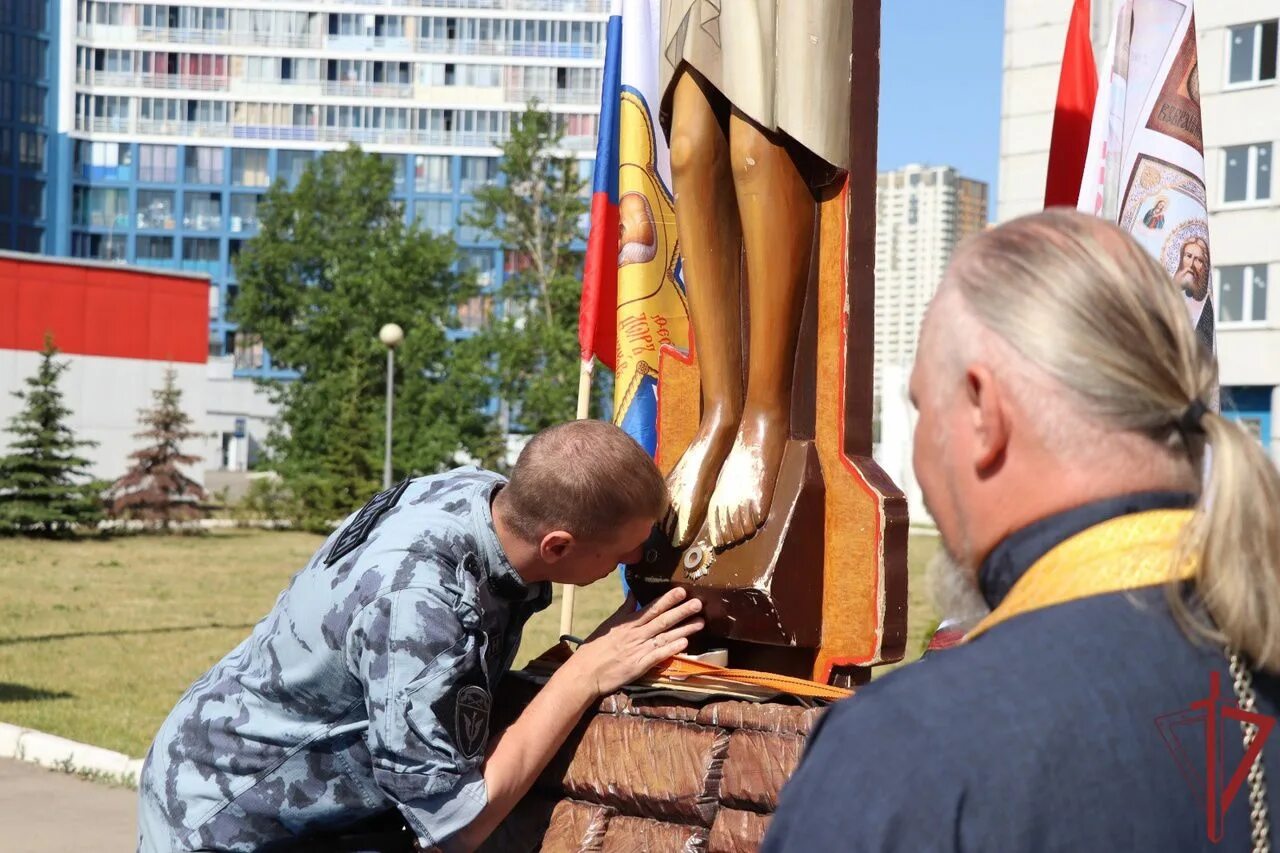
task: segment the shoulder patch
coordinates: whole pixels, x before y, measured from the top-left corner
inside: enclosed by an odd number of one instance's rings
[[[464,759],[470,760],[481,754],[487,742],[492,699],[482,667],[478,663],[468,667],[457,679],[447,691],[435,698],[431,705],[431,711],[436,723],[451,741],[453,746]]]
[[[490,694],[485,688],[474,685],[466,685],[459,690],[456,701],[455,716],[456,743],[461,753],[468,759],[474,758],[481,750],[487,741],[488,725],[491,702]]]
[[[335,541],[325,562],[325,566],[330,566],[340,559],[353,551],[366,541],[382,516],[395,505],[408,487],[410,481],[406,479],[398,484],[377,494],[360,510]]]

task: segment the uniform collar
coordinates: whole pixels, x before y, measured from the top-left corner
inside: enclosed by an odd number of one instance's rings
[[[1114,518],[1134,513],[1160,509],[1185,509],[1195,505],[1195,496],[1185,492],[1147,491],[1103,499],[1049,516],[1011,533],[996,546],[983,561],[978,572],[980,589],[988,605],[993,609],[997,607],[1019,579],[1033,564],[1057,545],[1087,529]]]
[[[550,604],[550,584],[544,583],[529,584],[523,579],[510,561],[496,533],[491,504],[495,492],[505,484],[503,480],[496,480],[477,491],[473,499],[473,511],[470,518],[479,521],[474,530],[488,583],[493,591],[504,598],[516,602],[532,602],[538,610]],[[547,599],[546,604],[538,605],[543,597]]]

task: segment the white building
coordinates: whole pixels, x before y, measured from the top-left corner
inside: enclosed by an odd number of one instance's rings
[[[899,170],[879,174],[877,190],[875,337],[874,359],[875,393],[880,398],[883,378],[891,366],[909,369],[914,360],[918,333],[925,310],[939,284],[955,246],[966,237],[983,229],[987,221],[987,184],[960,176],[954,168],[910,165]]]
[[[254,377],[288,377],[259,345],[239,333],[228,312],[239,290],[233,261],[245,241],[256,233],[261,196],[277,178],[292,184],[318,152],[357,143],[390,161],[406,218],[438,232],[453,232],[467,265],[490,288],[500,287],[505,264],[502,246],[458,221],[471,208],[473,191],[495,179],[499,152],[514,119],[533,98],[561,118],[565,145],[589,179],[597,134],[608,0],[188,0],[160,3],[143,0],[3,0],[21,4],[36,35],[14,30],[23,56],[47,57],[46,67],[32,59],[29,93],[47,92],[47,127],[30,128],[27,112],[10,117],[23,142],[43,145],[31,174],[0,175],[0,191],[44,192],[42,202],[15,206],[14,211],[39,215],[8,223],[9,211],[0,211],[0,250],[8,239],[30,251],[201,273],[209,275],[209,416],[201,426],[221,435],[212,467],[243,471],[263,442],[271,407],[249,384]],[[463,325],[482,322],[481,299],[459,309]]]
[[[1196,3],[1200,86],[1204,135],[1220,371],[1226,413],[1244,422],[1280,460],[1280,325],[1280,210],[1272,177],[1276,146],[1280,144],[1280,91],[1277,87],[1277,22],[1280,17],[1280,0],[1234,0]],[[1066,0],[1006,0],[998,219],[1002,221],[1042,208],[1054,104],[1071,3]],[[1093,0],[1094,55],[1103,60],[1115,0]]]

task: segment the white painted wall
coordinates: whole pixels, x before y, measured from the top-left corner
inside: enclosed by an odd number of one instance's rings
[[[277,411],[266,393],[251,380],[233,377],[233,357],[210,357],[207,367],[206,407],[200,429],[209,433],[203,466],[208,470],[223,469],[233,471],[246,471],[252,459],[261,453]],[[245,437],[234,438],[237,417],[245,419]],[[231,434],[225,461],[223,449],[224,434]]]
[[[139,429],[138,410],[153,406],[152,391],[162,386],[166,369],[171,366],[176,370],[178,387],[182,390],[182,405],[200,430],[206,399],[205,364],[176,363],[107,357],[60,354],[57,360],[71,363],[59,382],[65,404],[72,412],[68,422],[80,437],[100,442],[97,447],[84,449],[83,454],[91,463],[90,474],[111,481],[126,472],[129,454],[145,445],[132,435]],[[40,353],[0,349],[0,430],[8,427],[10,419],[24,404],[9,392],[25,388],[24,380],[36,372],[40,359]],[[203,484],[204,462],[189,467],[187,474]],[[204,442],[194,441],[183,450],[200,454],[205,453]],[[12,435],[0,431],[0,452],[7,452]]]

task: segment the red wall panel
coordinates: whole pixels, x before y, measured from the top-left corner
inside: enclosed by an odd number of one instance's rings
[[[204,364],[208,353],[208,282],[199,279],[81,265],[71,262],[30,261],[0,256],[0,348],[33,351],[41,350],[46,330],[52,332],[57,348],[65,353]]]

